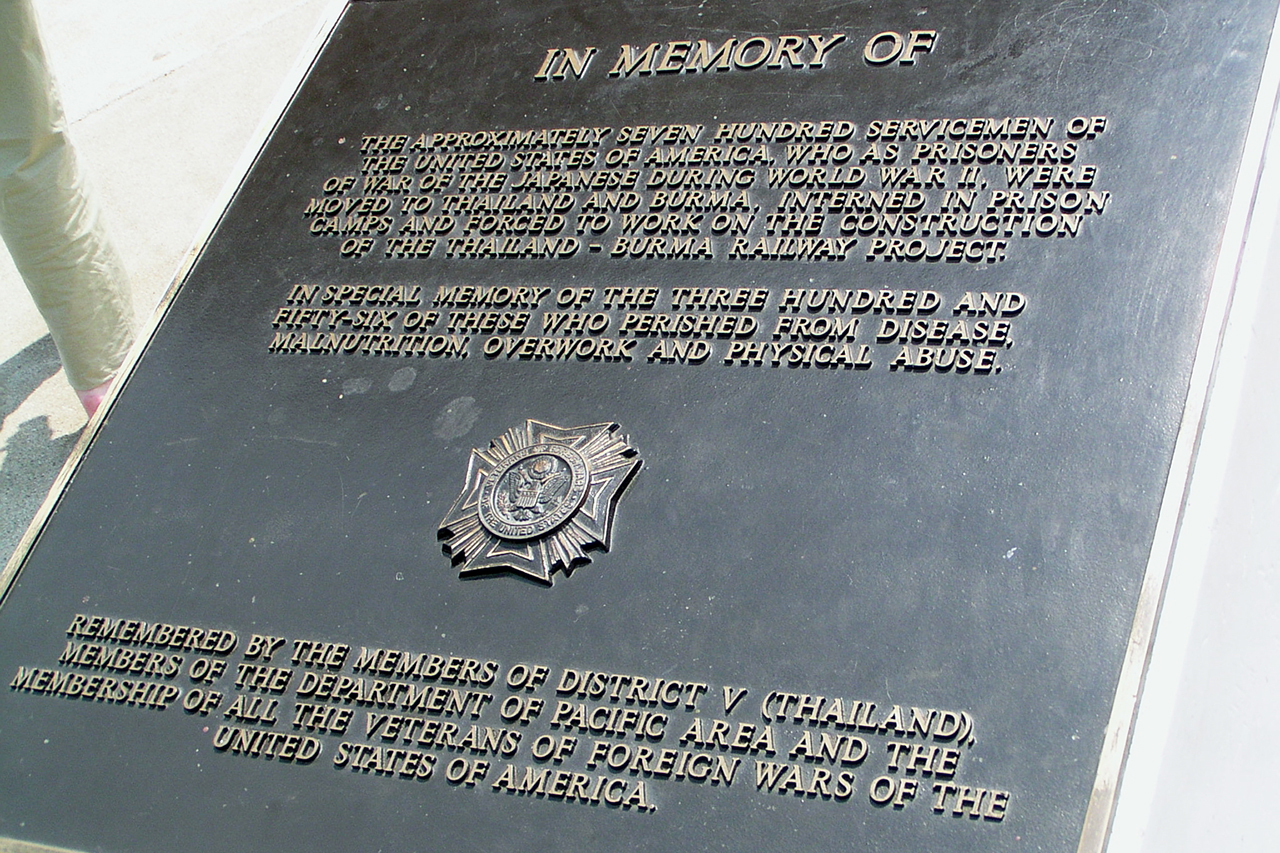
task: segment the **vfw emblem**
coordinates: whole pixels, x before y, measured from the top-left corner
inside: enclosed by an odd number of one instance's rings
[[[464,488],[437,530],[444,551],[460,568],[461,576],[507,571],[515,572],[549,585],[556,569],[568,575],[577,567],[590,561],[587,550],[608,550],[613,517],[619,497],[642,463],[615,422],[563,428],[531,419],[493,440],[487,449],[472,450]]]

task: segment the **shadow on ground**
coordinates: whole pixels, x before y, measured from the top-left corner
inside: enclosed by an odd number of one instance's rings
[[[48,492],[79,437],[77,432],[54,439],[47,416],[41,415],[21,423],[0,449],[3,459],[0,469],[0,567],[7,561]],[[0,423],[11,416],[31,394],[60,369],[61,365],[52,338],[45,335],[0,365]]]

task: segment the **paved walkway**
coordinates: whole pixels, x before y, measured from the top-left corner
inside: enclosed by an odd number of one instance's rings
[[[130,274],[139,318],[144,326],[207,220],[217,211],[219,198],[303,52],[342,0],[202,0],[197,4],[163,0],[34,0],[72,129],[73,138]],[[0,567],[7,560],[44,498],[85,425],[83,412],[61,373],[56,350],[7,253],[0,251],[0,506]]]

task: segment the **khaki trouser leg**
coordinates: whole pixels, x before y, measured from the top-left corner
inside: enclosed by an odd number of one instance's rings
[[[69,383],[77,390],[93,389],[116,374],[133,339],[133,313],[127,278],[122,263],[106,237],[97,209],[91,204],[66,132],[66,121],[51,79],[29,0],[0,0],[0,232],[16,265],[50,329],[64,365]]]

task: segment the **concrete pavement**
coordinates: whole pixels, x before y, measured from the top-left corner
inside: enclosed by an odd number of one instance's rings
[[[136,310],[143,328],[205,224],[220,208],[219,200],[263,122],[270,119],[301,54],[342,4],[341,0],[206,0],[191,4],[159,0],[34,0],[53,71],[59,82],[75,145],[131,277]],[[87,421],[63,376],[52,341],[6,252],[0,252],[0,566],[8,559],[44,499]]]

